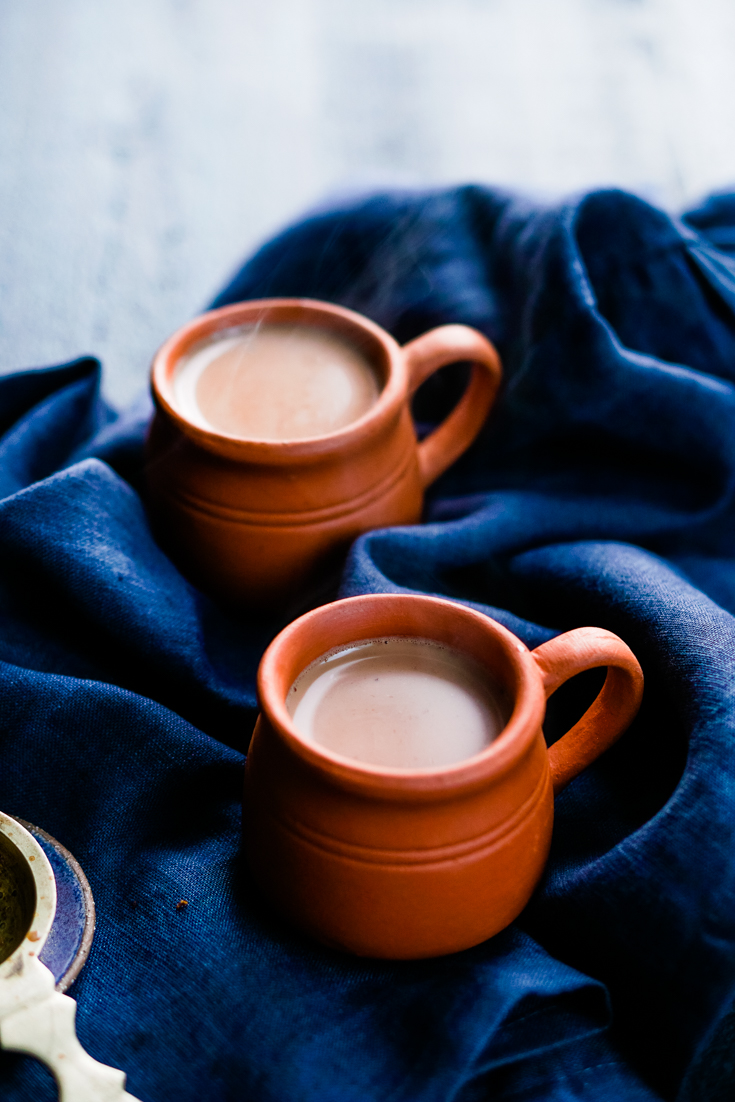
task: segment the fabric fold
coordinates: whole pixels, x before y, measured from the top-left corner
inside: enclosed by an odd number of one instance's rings
[[[423,524],[365,533],[344,560],[338,593],[425,591],[468,603],[503,622],[531,647],[573,627],[592,624],[620,633],[640,659],[647,679],[643,709],[628,733],[558,797],[553,847],[545,878],[518,922],[492,940],[453,957],[401,963],[353,959],[318,946],[269,913],[252,884],[240,854],[242,765],[257,711],[255,676],[262,651],[283,624],[283,613],[237,611],[198,592],[153,538],[144,500],[148,401],[118,416],[98,397],[99,365],[92,359],[0,378],[0,807],[48,830],[75,853],[90,879],[99,920],[92,953],[75,986],[80,1039],[94,1056],[127,1071],[129,1091],[144,1101],[475,1102],[487,1098],[539,1102],[719,1102],[734,1085],[724,1043],[735,1019],[735,618],[735,195],[716,196],[679,220],[620,190],[598,191],[552,208],[473,186],[380,195],[314,213],[263,246],[214,301],[286,295],[329,299],[365,313],[405,342],[433,325],[457,321],[476,326],[498,345],[506,371],[500,397],[475,445],[429,490]],[[467,373],[457,364],[430,378],[415,398],[414,413],[423,433],[442,421],[460,393]],[[27,1059],[0,1054],[0,1093],[8,1102],[55,1098],[53,1087]],[[549,701],[547,740],[559,738],[593,697],[600,680],[583,674]]]

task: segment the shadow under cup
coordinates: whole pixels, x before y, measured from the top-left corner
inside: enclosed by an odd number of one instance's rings
[[[265,653],[259,673],[260,713],[247,760],[244,808],[244,843],[250,867],[271,902],[298,926],[326,944],[361,955],[398,959],[434,956],[467,948],[503,929],[523,908],[541,875],[549,849],[554,814],[547,748],[541,730],[546,698],[531,652],[505,628],[471,609],[435,598],[381,593],[325,605],[288,626]],[[329,751],[299,734],[284,703],[291,685],[308,665],[334,648],[389,635],[434,640],[481,664],[507,721],[500,735],[477,755],[441,768],[407,770],[366,765]]]

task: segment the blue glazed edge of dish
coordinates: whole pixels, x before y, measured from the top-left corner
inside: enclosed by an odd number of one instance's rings
[[[54,976],[57,990],[64,992],[72,985],[88,956],[94,932],[95,912],[93,897],[85,874],[72,854],[47,832],[21,819],[17,819],[34,837],[42,847],[50,863],[55,877],[57,893],[57,905],[53,924],[39,959],[48,967]]]

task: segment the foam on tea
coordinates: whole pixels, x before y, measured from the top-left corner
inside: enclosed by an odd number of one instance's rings
[[[406,770],[446,766],[473,756],[490,744],[505,726],[501,708],[482,668],[467,656],[432,640],[390,637],[334,650],[310,665],[292,685],[285,703],[297,729],[305,737],[331,751],[363,763]]]
[[[380,390],[379,379],[367,359],[350,343],[328,330],[306,325],[260,324],[222,331],[181,361],[175,374],[174,389],[177,405],[184,416],[201,427],[248,440],[291,440],[330,434],[358,419],[376,403]]]

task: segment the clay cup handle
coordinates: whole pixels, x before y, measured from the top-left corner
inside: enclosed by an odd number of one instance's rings
[[[541,673],[547,699],[565,682],[575,675],[589,669],[607,666],[608,672],[604,685],[596,699],[578,722],[561,738],[549,748],[549,762],[554,795],[561,791],[567,784],[615,742],[631,723],[639,709],[643,692],[643,676],[639,663],[627,645],[616,635],[603,629],[584,627],[565,633],[536,648],[532,653]]]
[[[419,466],[424,489],[452,464],[473,442],[483,425],[496,395],[502,376],[500,359],[493,345],[478,331],[463,325],[453,324],[439,327],[424,334],[403,347],[409,374],[409,391],[412,395],[428,377],[443,366],[460,361],[472,361],[472,373],[466,390],[453,410],[443,422],[418,445]]]

